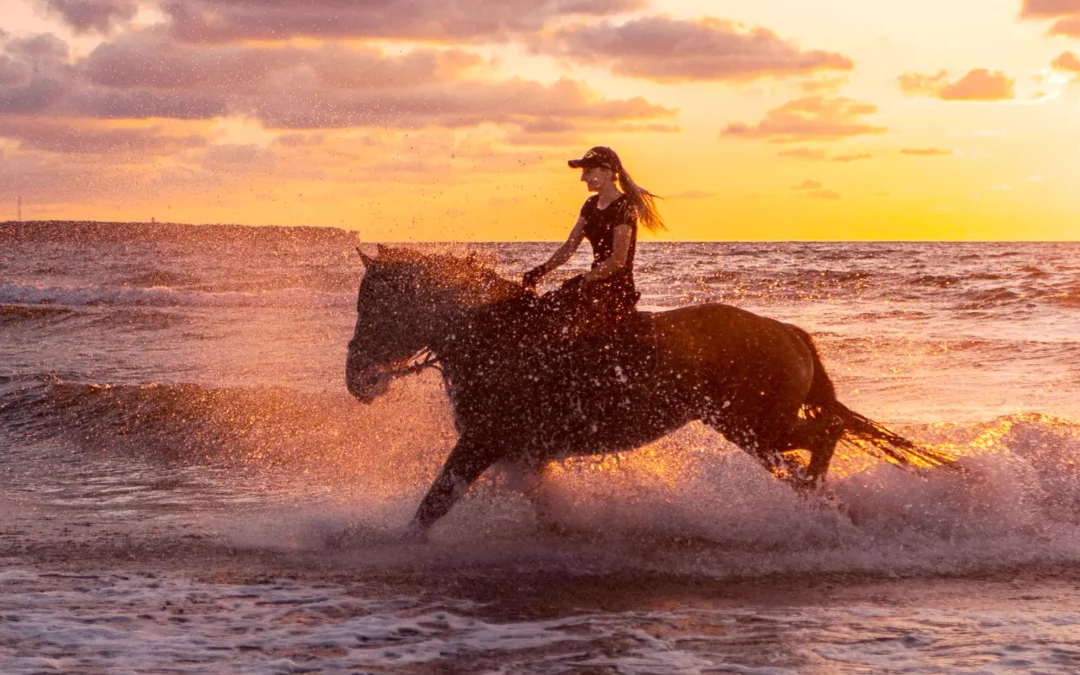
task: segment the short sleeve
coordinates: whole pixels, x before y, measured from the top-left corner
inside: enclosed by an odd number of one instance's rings
[[[638,219],[636,216],[636,209],[628,197],[624,197],[620,206],[619,216],[616,225],[629,225],[636,230]]]
[[[595,203],[598,199],[598,196],[594,195],[586,199],[581,208],[580,213],[579,212],[580,217],[588,219],[591,208],[594,207]]]

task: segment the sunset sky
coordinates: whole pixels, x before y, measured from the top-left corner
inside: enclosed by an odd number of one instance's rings
[[[1080,239],[1080,0],[366,0],[5,0],[0,27],[0,220],[14,219],[21,194],[24,219],[78,219],[336,226],[358,230],[364,240],[532,240],[565,238],[587,193],[565,161],[598,144],[616,148],[636,181],[660,195],[669,230],[658,237],[673,240]]]

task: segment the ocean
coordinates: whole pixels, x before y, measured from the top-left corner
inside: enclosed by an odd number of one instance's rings
[[[813,335],[845,405],[907,436],[959,456],[966,471],[917,475],[840,451],[828,479],[837,504],[799,497],[724,439],[697,423],[631,454],[568,461],[552,470],[543,488],[559,527],[539,522],[531,506],[498,471],[489,473],[422,544],[401,539],[405,527],[456,438],[446,393],[434,371],[398,380],[375,404],[361,405],[344,390],[344,363],[362,271],[353,234],[336,229],[86,223],[0,223],[0,673],[530,673],[1072,673],[1080,671],[1080,243],[640,243],[635,274],[645,310],[721,301],[799,325]],[[557,243],[413,244],[422,250],[476,252],[511,278],[547,258]],[[585,269],[582,251],[552,282]]]

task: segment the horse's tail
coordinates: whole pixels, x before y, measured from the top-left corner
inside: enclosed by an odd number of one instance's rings
[[[814,371],[813,379],[806,400],[806,411],[810,417],[819,417],[833,424],[843,424],[839,442],[849,448],[870,454],[892,464],[902,467],[915,467],[928,468],[952,465],[956,460],[947,454],[915,443],[847,407],[837,399],[835,388],[824,367],[817,349],[810,335],[801,329],[795,327],[796,332],[805,343],[812,354]]]

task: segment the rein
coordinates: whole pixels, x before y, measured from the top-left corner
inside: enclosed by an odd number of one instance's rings
[[[380,368],[380,374],[388,375],[391,379],[419,373],[429,368],[434,368],[441,371],[442,369],[440,365],[441,358],[432,352],[429,348],[425,348],[416,354],[407,361],[405,366],[397,368],[388,367],[386,368]]]

